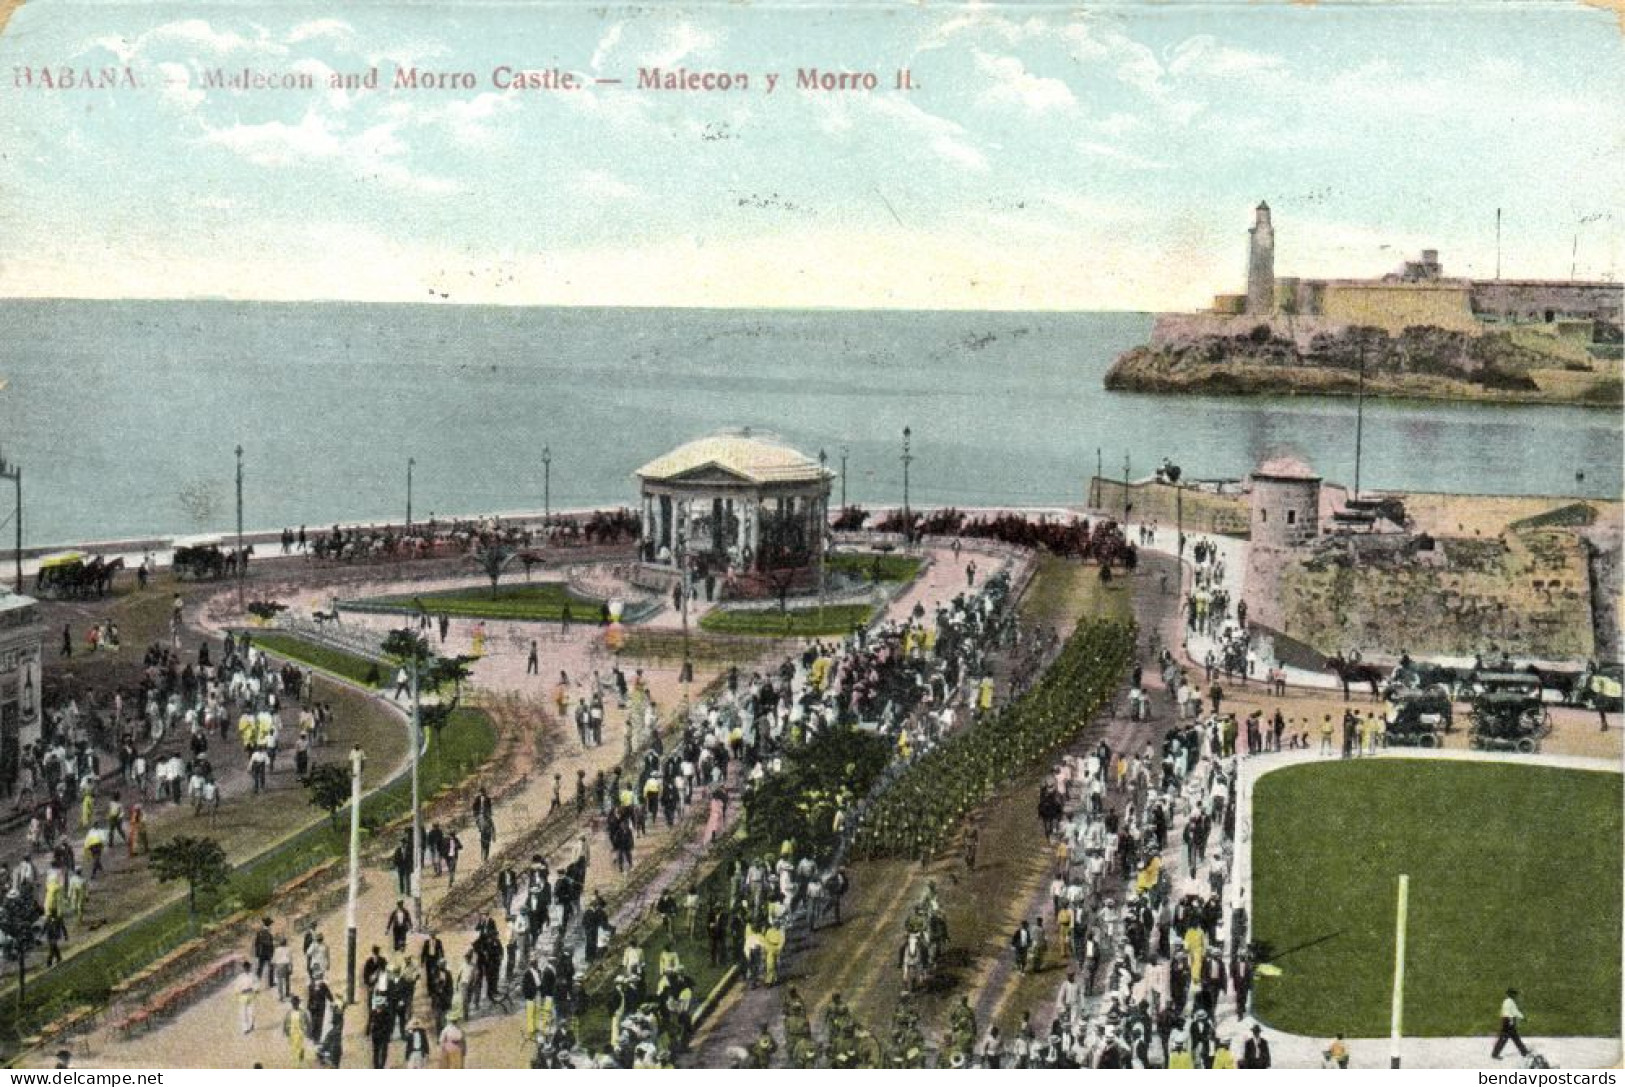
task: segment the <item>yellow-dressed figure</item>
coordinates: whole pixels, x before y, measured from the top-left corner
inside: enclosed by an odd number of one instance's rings
[[[1160,856],[1153,856],[1138,875],[1135,886],[1136,894],[1146,894],[1156,887],[1160,878],[1162,861]]]
[[[778,962],[785,943],[785,934],[782,928],[775,925],[768,927],[761,935],[764,959],[764,983],[770,986],[775,985],[778,979],[777,974]]]
[[[1205,949],[1205,937],[1201,929],[1194,926],[1186,931],[1183,941],[1189,958],[1192,978],[1201,978]]]

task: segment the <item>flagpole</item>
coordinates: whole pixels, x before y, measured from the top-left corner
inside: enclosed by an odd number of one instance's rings
[[[1401,1067],[1400,1042],[1402,1031],[1403,998],[1408,899],[1408,875],[1400,874],[1398,882],[1398,896],[1396,930],[1396,945],[1391,1020],[1391,1067],[1397,1069]]]

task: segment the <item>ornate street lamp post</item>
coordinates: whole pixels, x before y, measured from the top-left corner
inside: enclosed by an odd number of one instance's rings
[[[911,439],[911,427],[905,426],[903,433],[903,451],[901,459],[903,470],[903,497],[904,539],[905,547],[912,546],[912,533],[913,529],[909,495],[909,468],[913,458],[910,451]]]

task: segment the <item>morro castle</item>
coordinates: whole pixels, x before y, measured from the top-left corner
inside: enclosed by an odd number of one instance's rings
[[[1424,250],[1419,258],[1378,279],[1276,277],[1274,264],[1275,232],[1268,203],[1259,203],[1249,235],[1245,294],[1217,294],[1205,316],[1220,318],[1304,318],[1320,332],[1331,326],[1372,326],[1396,335],[1413,326],[1428,326],[1469,334],[1515,326],[1544,333],[1582,349],[1616,345],[1625,287],[1617,283],[1594,281],[1459,278],[1445,275],[1437,250]]]

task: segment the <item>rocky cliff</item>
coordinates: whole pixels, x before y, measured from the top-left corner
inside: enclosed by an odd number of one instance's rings
[[[1108,390],[1272,395],[1351,394],[1358,390],[1363,353],[1367,395],[1619,405],[1622,389],[1615,367],[1612,374],[1593,370],[1588,362],[1554,343],[1551,350],[1505,331],[1477,335],[1431,327],[1412,327],[1395,336],[1373,328],[1311,326],[1285,330],[1276,322],[1260,322],[1235,332],[1235,320],[1204,327],[1200,322],[1183,324],[1176,335],[1160,330],[1150,345],[1132,349],[1116,361],[1104,380]]]

